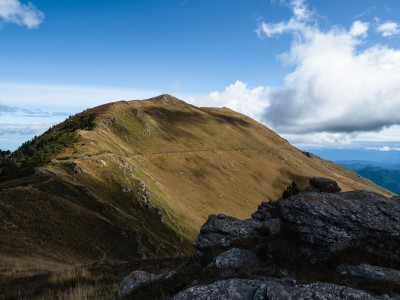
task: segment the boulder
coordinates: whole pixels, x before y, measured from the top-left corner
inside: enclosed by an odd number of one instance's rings
[[[311,261],[316,262],[330,259],[333,255],[350,249],[360,253],[361,257],[367,256],[385,259],[389,257],[400,264],[400,203],[392,198],[388,198],[371,192],[363,191],[354,191],[342,193],[319,193],[315,192],[301,193],[290,198],[277,201],[281,226],[281,233],[297,237],[297,245],[299,249]],[[286,237],[282,236],[281,240]]]
[[[302,299],[313,299],[317,300],[334,299],[360,299],[364,300],[385,299],[385,297],[374,296],[364,291],[337,285],[325,283],[318,283],[299,285],[291,285],[281,280],[272,278],[254,279],[253,280],[245,279],[234,279],[218,281],[208,285],[198,285],[185,290],[172,297],[172,300],[206,300],[210,299],[231,300],[250,300],[273,299],[279,300]]]
[[[263,227],[263,223],[257,220],[252,219],[240,220],[231,216],[219,215],[210,215],[205,224],[201,227],[200,234],[194,242],[194,247],[198,250],[196,254],[200,255],[208,249],[219,248],[226,248],[233,244],[236,241],[243,240],[249,238],[257,232],[257,230]]]
[[[143,271],[133,271],[123,279],[119,286],[117,291],[115,293],[115,299],[122,299],[127,296],[130,295],[141,287],[145,284],[158,281],[169,279],[179,271],[179,267],[168,272],[157,275]]]
[[[337,182],[331,179],[322,177],[314,177],[310,179],[310,186],[307,190],[323,192],[329,193],[333,193],[340,192],[341,190],[338,185]]]
[[[257,257],[255,253],[249,250],[233,248],[224,252],[213,258],[212,262],[206,268],[215,268],[221,271],[221,277],[227,277],[232,276],[235,272],[241,269],[245,269],[248,273],[252,273],[261,268],[261,264]]]
[[[137,289],[141,287],[143,284],[154,281],[157,277],[158,276],[144,271],[133,271],[123,279],[118,289],[115,294],[115,295],[117,299],[121,299],[125,297],[133,292]]]

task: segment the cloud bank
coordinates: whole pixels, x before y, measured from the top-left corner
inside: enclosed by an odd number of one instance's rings
[[[292,39],[289,50],[278,57],[284,65],[292,66],[294,70],[286,75],[283,87],[258,87],[258,91],[264,91],[261,95],[249,92],[252,88],[247,88],[246,84],[238,81],[220,93],[216,92],[210,94],[209,99],[217,95],[219,99],[225,99],[225,104],[244,113],[250,113],[294,143],[320,143],[333,144],[338,143],[349,144],[360,136],[372,136],[389,128],[399,128],[395,126],[400,123],[400,50],[380,44],[367,43],[371,28],[384,37],[391,37],[399,33],[399,26],[393,22],[381,22],[376,18],[373,24],[356,19],[349,28],[335,26],[324,29],[318,25],[318,14],[309,8],[304,0],[293,0],[286,3],[292,13],[292,17],[288,20],[276,23],[260,23],[256,33],[261,37],[273,38],[285,34],[291,35]],[[245,88],[247,98],[235,97],[235,87],[239,85]],[[250,108],[239,101],[248,101]],[[261,116],[254,110],[261,110],[264,106]],[[228,99],[234,99],[232,104]]]
[[[31,136],[37,134],[47,129],[46,127],[45,127],[40,124],[20,123],[0,123],[0,134],[1,136],[6,135],[12,135]]]
[[[71,115],[70,113],[64,112],[47,112],[39,109],[33,110],[23,108],[7,106],[0,103],[0,115],[24,116],[29,117],[60,117],[64,116],[65,117]]]
[[[28,2],[27,4],[23,4],[18,0],[0,0],[0,19],[5,23],[14,23],[21,26],[25,26],[31,29],[39,26],[43,22],[44,18],[44,13],[37,9],[32,3]]]
[[[296,70],[286,75],[284,87],[276,90],[271,94],[269,107],[265,112],[264,119],[280,132],[293,134],[316,133],[314,132],[351,133],[361,131],[376,131],[388,126],[400,123],[400,97],[400,51],[383,45],[376,45],[362,49],[362,45],[368,34],[369,24],[356,20],[349,29],[337,27],[324,30],[310,22],[310,13],[302,0],[291,1],[293,16],[289,21],[276,24],[263,23],[260,30],[267,36],[287,33],[293,36],[292,44],[289,52],[281,55],[281,60],[285,63],[294,65]],[[305,11],[302,15],[306,18],[298,18],[297,10],[300,3]]]

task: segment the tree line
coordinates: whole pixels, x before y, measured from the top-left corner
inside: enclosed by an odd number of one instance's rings
[[[95,126],[95,114],[87,114],[83,113],[68,117],[63,123],[50,127],[42,136],[36,136],[30,140],[23,143],[18,149],[13,152],[6,150],[0,150],[0,181],[10,179],[27,176],[34,174],[35,168],[50,162],[52,156],[61,152],[66,147],[70,146],[76,142],[78,138],[74,131],[79,129],[84,130],[93,130]]]

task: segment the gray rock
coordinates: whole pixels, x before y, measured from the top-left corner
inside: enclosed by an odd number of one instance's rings
[[[242,220],[229,216],[225,216],[221,218],[217,215],[210,215],[205,224],[201,227],[200,234],[194,242],[194,247],[198,250],[198,254],[202,254],[204,250],[215,248],[226,248],[236,241],[246,239],[255,234],[257,230],[263,226],[262,222],[252,219]]]
[[[265,221],[265,226],[268,230],[271,235],[274,236],[278,235],[280,232],[281,224],[280,226],[280,221],[277,217],[276,219],[272,219]]]
[[[314,177],[310,179],[310,187],[315,191],[325,192],[329,193],[333,193],[340,192],[341,190],[338,185],[336,181],[333,180],[328,178],[318,177]]]
[[[158,281],[169,279],[176,274],[180,267],[172,270],[168,272],[157,275],[143,271],[133,271],[123,279],[119,286],[117,291],[115,293],[115,299],[121,299],[131,294],[144,285],[144,284],[153,282]]]
[[[221,277],[228,277],[234,274],[238,269],[243,268],[250,272],[253,272],[257,270],[261,267],[261,264],[254,252],[244,249],[232,248],[220,254],[214,258],[207,268],[215,268],[221,270]]]
[[[141,287],[143,284],[154,281],[157,277],[158,276],[144,271],[133,271],[128,275],[124,278],[115,294],[115,295],[117,299],[121,299],[125,297],[133,292],[137,289]]]
[[[301,285],[290,285],[280,280],[271,278],[265,278],[256,280],[242,279],[234,279],[218,281],[208,285],[199,286],[195,286],[183,291],[172,297],[172,300],[206,300],[211,299],[228,300],[254,300],[271,299],[278,300],[311,299],[321,300],[336,299],[356,299],[365,300],[384,299],[360,290],[354,289],[348,287],[324,283],[317,283]]]
[[[333,255],[350,248],[359,251],[361,256],[367,255],[385,258],[391,257],[395,262],[400,262],[400,202],[368,191],[356,191],[341,193],[320,193],[312,192],[299,194],[286,199],[282,199],[277,202],[281,224],[281,231],[297,236],[299,250],[313,262],[327,260]]]
[[[347,264],[339,266],[338,270],[342,276],[352,278],[358,281],[369,281],[369,282],[373,281],[379,284],[379,283],[388,284],[392,286],[393,288],[398,289],[400,288],[400,271],[392,269],[369,265],[365,264],[357,265],[352,265]]]
[[[264,221],[268,220],[272,218],[272,212],[275,208],[276,207],[271,204],[273,203],[263,202],[258,206],[258,210],[250,216],[254,219],[261,220],[259,221]]]
[[[172,297],[172,300],[198,300],[202,299],[207,300],[215,299],[222,300],[235,300],[258,299],[266,299],[262,296],[254,299],[254,296],[262,285],[262,281],[258,280],[248,280],[232,279],[230,280],[218,281],[212,284],[206,285],[201,285],[195,286],[183,291],[176,295]]]

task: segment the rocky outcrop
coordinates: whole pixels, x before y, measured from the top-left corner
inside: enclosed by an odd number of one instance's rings
[[[133,271],[127,276],[123,279],[118,289],[115,294],[116,298],[121,299],[126,296],[130,294],[140,287],[144,284],[155,280],[156,275],[147,272],[141,271]]]
[[[400,289],[400,271],[389,268],[385,268],[366,264],[354,265],[347,264],[339,266],[338,270],[342,276],[346,277],[354,281],[358,282],[362,284],[369,284],[373,283],[379,285],[388,285],[392,288],[398,290]]]
[[[213,258],[212,262],[206,268],[215,268],[221,271],[221,277],[228,277],[234,274],[236,271],[241,270],[249,273],[253,273],[257,271],[262,265],[262,264],[257,257],[257,255],[253,252],[245,249],[233,248],[224,252]]]
[[[201,227],[200,234],[197,238],[194,243],[198,255],[202,255],[206,251],[215,248],[227,248],[237,241],[249,238],[257,232],[263,225],[262,223],[254,219],[240,220],[239,219],[221,214],[217,215],[210,215],[205,224]]]
[[[324,178],[311,178],[309,187],[298,194],[285,199],[261,203],[251,219],[241,220],[224,215],[211,215],[203,226],[194,244],[197,254],[188,265],[176,274],[176,280],[185,278],[186,282],[169,294],[174,300],[193,299],[400,299],[400,203],[398,197],[387,198],[381,195],[365,191],[341,192],[335,181]],[[198,268],[194,275],[191,265],[195,262]]]
[[[115,293],[115,299],[122,299],[134,293],[138,289],[144,285],[154,282],[159,281],[170,279],[171,277],[175,275],[178,269],[175,269],[169,272],[157,275],[143,271],[134,271],[132,272],[124,278],[119,286],[117,291]]]
[[[318,283],[299,285],[291,285],[281,280],[267,278],[258,280],[235,279],[219,281],[208,285],[195,286],[181,292],[171,298],[174,300],[205,300],[212,299],[247,300],[282,299],[282,300],[297,299],[312,299],[316,300],[335,299],[358,299],[363,300],[384,299],[384,297],[374,296],[366,292],[338,285],[323,283]]]
[[[360,253],[360,255],[385,258],[390,257],[400,264],[400,206],[398,201],[367,191],[355,191],[342,193],[319,193],[313,192],[301,193],[286,199],[279,200],[276,204],[278,208],[282,231],[284,235],[296,236],[298,249],[312,262],[331,259],[333,255],[340,254],[347,250]]]

